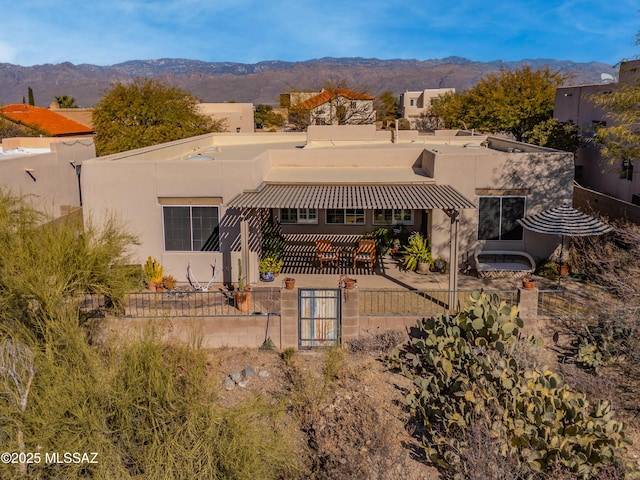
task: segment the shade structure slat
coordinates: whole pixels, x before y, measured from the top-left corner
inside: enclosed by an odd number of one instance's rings
[[[238,208],[313,208],[324,209],[333,208],[386,209],[396,208],[413,209],[472,209],[476,208],[473,202],[449,185],[419,184],[371,185],[360,184],[338,185],[264,184],[258,190],[241,193],[228,202],[226,206]]]

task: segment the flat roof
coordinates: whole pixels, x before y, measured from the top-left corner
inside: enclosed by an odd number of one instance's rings
[[[0,159],[4,158],[8,158],[22,156],[26,156],[47,153],[51,152],[51,148],[36,148],[20,147],[4,151],[1,145],[0,148]]]
[[[338,166],[324,167],[278,167],[270,169],[266,174],[264,180],[269,183],[305,184],[310,182],[317,183],[347,184],[356,182],[361,183],[433,183],[433,178],[426,175],[424,171],[406,166],[394,167],[342,167]]]

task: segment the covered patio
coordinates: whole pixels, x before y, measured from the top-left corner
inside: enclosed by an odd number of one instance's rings
[[[447,260],[449,264],[447,290],[457,291],[458,261],[458,228],[460,211],[464,209],[475,209],[475,204],[451,186],[423,182],[397,183],[392,185],[372,183],[324,184],[263,183],[257,190],[244,192],[230,201],[227,206],[247,211],[253,209],[313,209],[317,213],[333,209],[369,212],[373,210],[394,209],[418,211],[443,210],[449,218],[449,254]],[[379,258],[373,271],[363,266],[353,267],[353,253],[361,234],[348,234],[352,226],[317,224],[297,225],[298,233],[284,233],[283,275],[327,275],[333,277],[341,275],[358,276],[385,276],[387,267]],[[315,242],[320,239],[328,239],[335,245],[338,260],[319,268],[315,260]],[[367,228],[372,231],[380,225],[367,225],[362,221],[360,231]]]

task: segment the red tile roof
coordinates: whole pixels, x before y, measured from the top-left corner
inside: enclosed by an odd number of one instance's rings
[[[346,89],[338,88],[337,89],[325,90],[317,95],[297,105],[296,108],[299,108],[303,110],[310,110],[318,106],[328,102],[332,99],[338,97],[344,97],[351,100],[374,100],[375,97],[365,94]]]
[[[19,123],[29,127],[35,127],[43,131],[47,134],[53,136],[80,135],[93,133],[92,129],[48,109],[24,104],[11,104],[0,107],[0,114],[8,119]]]

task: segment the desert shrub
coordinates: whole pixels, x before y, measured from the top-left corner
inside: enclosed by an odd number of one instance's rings
[[[165,289],[169,290],[173,290],[176,288],[177,284],[177,280],[174,276],[170,275],[167,275],[162,277],[162,285]]]
[[[375,353],[380,355],[388,353],[393,348],[397,346],[406,339],[406,334],[399,330],[388,330],[383,332],[374,334],[367,333],[348,341],[346,345],[349,351],[362,354],[369,353]]]
[[[109,431],[113,432],[112,441],[121,453],[121,460],[130,475],[149,479],[167,478],[167,472],[171,472],[170,478],[278,478],[295,473],[299,470],[298,456],[294,454],[293,436],[287,431],[281,418],[284,412],[281,405],[271,405],[256,397],[225,410],[219,406],[213,384],[207,373],[207,359],[204,351],[190,346],[166,345],[153,336],[148,336],[123,348],[117,355],[119,359],[109,400],[107,422]]]
[[[559,275],[558,268],[558,264],[554,261],[546,259],[538,263],[535,273],[539,276],[551,280],[557,280]]]
[[[281,358],[286,362],[290,361],[294,356],[296,352],[295,348],[291,347],[286,347],[283,351],[281,355]]]
[[[586,276],[589,280],[602,286],[615,296],[624,301],[627,306],[640,306],[640,258],[638,254],[638,246],[640,242],[640,226],[629,222],[617,221],[611,223],[613,232],[600,236],[576,237],[572,239],[572,248],[575,253],[571,261],[575,268]]]
[[[510,308],[495,295],[473,293],[466,309],[458,314],[420,320],[418,324],[419,333],[403,351],[397,351],[393,358],[404,374],[414,382],[414,389],[406,399],[424,433],[423,446],[428,458],[440,468],[445,478],[471,478],[475,467],[469,460],[469,430],[473,424],[489,428],[488,436],[498,442],[496,449],[503,461],[509,460],[513,472],[526,471],[528,478],[548,472],[557,465],[581,478],[588,478],[596,474],[601,467],[612,464],[623,451],[626,441],[624,424],[615,421],[608,400],[591,405],[582,393],[572,391],[560,375],[546,368],[522,369],[513,354],[522,323],[515,308]]]

